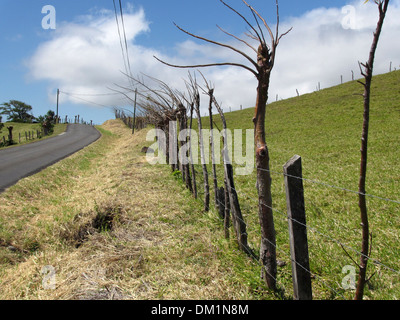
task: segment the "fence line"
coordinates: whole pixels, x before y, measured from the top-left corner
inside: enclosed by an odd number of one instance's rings
[[[373,262],[382,266],[389,270],[400,274],[400,271],[392,268],[377,260],[375,260],[368,256],[347,245],[336,239],[317,230],[316,228],[308,226],[305,224],[287,216],[286,213],[283,212],[275,208],[262,204],[264,206],[280,214],[284,215],[286,219],[289,219],[294,222],[305,227],[310,230],[319,234],[324,237],[325,237],[334,242],[335,242],[341,246],[350,250],[351,250],[357,254],[361,255],[367,258],[368,259],[373,261]],[[242,192],[235,190],[238,194],[239,193],[243,194],[253,200],[257,201],[256,199]]]
[[[398,204],[400,204],[400,201],[382,197],[370,194],[364,193],[346,188],[341,187],[322,182],[306,178],[290,175],[282,172],[278,172],[261,168],[256,168],[259,170],[282,175],[287,176],[293,178],[300,179],[304,181],[309,182],[331,188],[356,194],[374,198]]]
[[[283,250],[277,247],[279,246],[275,245],[267,239],[266,238],[262,238],[262,239],[267,241],[268,242],[281,252],[286,255],[289,259],[289,260],[293,262],[307,272],[312,276],[319,279],[324,285],[337,294],[341,296],[345,299],[345,298],[341,293],[337,291],[333,288],[328,285],[321,277],[314,273],[313,273],[298,262],[295,260]],[[276,278],[275,280],[277,280]]]
[[[322,282],[324,286],[325,286],[339,295],[343,298],[345,299],[345,297],[339,292],[327,284],[321,277],[314,273],[310,270],[306,268],[298,262],[296,261],[288,254],[282,249],[280,248],[275,244],[275,245],[267,239],[263,237],[262,236],[262,240],[265,240],[272,245],[286,256],[290,259],[289,260],[293,262],[307,272],[312,276]],[[263,267],[262,265],[253,252],[250,252],[245,246],[245,249],[254,259],[258,264],[259,266]],[[256,200],[256,199],[240,191],[236,190],[235,189],[236,192],[246,196],[250,199],[257,201]],[[286,219],[289,219],[296,223],[298,223],[306,227],[308,227],[307,226],[299,222],[295,219],[285,216]],[[271,207],[268,207],[272,210],[277,212],[281,214],[286,214],[281,211]],[[279,280],[271,275],[266,269],[266,271],[270,276],[274,278],[275,281],[279,282]],[[220,203],[219,204],[225,206],[223,205],[226,205],[218,200],[216,201]],[[246,223],[246,222],[238,217],[236,218],[240,220],[244,223]],[[283,288],[284,286],[280,283]],[[269,206],[265,205],[263,205],[267,207]],[[218,214],[217,217],[219,217]]]
[[[374,262],[377,265],[379,265],[392,272],[400,274],[400,271],[395,269],[380,261],[362,253],[358,250],[349,245],[344,243],[340,240],[336,239],[330,235],[324,233],[313,227],[308,226],[295,219],[288,217],[286,213],[282,211],[264,204],[261,204],[265,207],[270,209],[275,212],[279,213],[279,216],[285,217],[287,222],[289,218],[293,222],[304,227],[312,232],[328,239],[342,248],[342,249],[353,262],[357,264],[350,256],[346,249],[350,250],[356,254]],[[296,179],[334,189],[378,199],[397,204],[400,204],[400,201],[365,193],[364,194],[357,191],[312,179],[300,177],[282,172],[278,172],[261,168],[256,168],[256,169]],[[248,226],[245,220],[235,215],[234,212],[230,211],[229,215],[232,215],[232,224],[235,230],[238,243],[240,248],[252,258],[258,258],[254,253],[253,248],[257,247],[254,243],[243,245],[239,242],[240,235],[244,235],[247,240],[248,231],[254,232],[253,228],[248,229]],[[343,297],[345,297],[342,294],[330,286],[317,275],[312,273],[310,269],[306,271],[316,279],[320,280],[324,286],[329,288],[333,292]],[[225,184],[225,187],[232,191],[258,203],[258,199],[234,188]],[[243,223],[245,226],[244,232],[240,233],[235,226],[235,221]],[[216,195],[216,201],[214,204],[218,203],[223,208],[225,207],[225,203],[221,202]],[[289,255],[276,245],[273,246],[287,256]],[[290,260],[302,268],[305,267],[295,261],[290,256]],[[262,266],[266,272],[276,281],[278,280],[266,270],[265,266]],[[266,240],[269,244],[273,244],[267,239],[261,237],[261,242]],[[258,264],[262,265],[260,261],[256,259]],[[232,193],[229,191],[229,199]],[[204,181],[197,181],[200,183],[204,183]],[[217,211],[217,216],[220,217]],[[260,232],[257,229],[257,234]]]
[[[272,207],[267,206],[266,204],[261,204],[264,206],[276,212],[286,220],[290,219],[292,221],[321,236],[326,238],[335,243],[341,246],[346,253],[345,249],[351,250],[358,255],[364,256],[368,259],[392,272],[400,274],[400,271],[393,268],[378,260],[372,258],[371,256],[365,255],[356,249],[331,236],[320,231],[316,227],[311,227],[297,220],[287,216],[285,212]],[[258,168],[259,170],[268,171],[272,173],[290,177],[321,185],[323,186],[356,194],[362,194],[360,192],[326,183],[306,178],[291,175],[283,172],[279,172]],[[276,245],[275,248],[281,252],[297,265],[305,270],[316,279],[322,282],[324,286],[325,286],[343,298],[345,298],[342,294],[327,284],[321,277],[307,269],[299,263],[291,258],[290,255]],[[258,203],[258,200],[252,196],[236,189],[232,187],[229,187],[237,193],[245,197]],[[364,194],[367,196],[391,202],[400,204],[399,201],[381,197],[370,194]],[[256,258],[254,252],[250,252],[248,248],[244,247],[248,254],[254,258]],[[247,222],[237,216],[235,218],[246,224],[248,229]],[[217,199],[217,202],[224,207],[226,205]],[[272,244],[268,239],[264,238],[260,240],[265,240]],[[256,259],[255,259],[260,266],[262,266],[260,262]],[[255,232],[251,228],[247,231]],[[277,282],[278,279],[274,278]]]

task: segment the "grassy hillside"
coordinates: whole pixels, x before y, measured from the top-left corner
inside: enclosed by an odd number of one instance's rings
[[[8,131],[7,127],[13,126],[13,137],[14,145],[12,146],[20,145],[36,141],[38,140],[37,135],[37,130],[41,131],[40,124],[26,123],[6,122],[3,127],[0,131],[0,144],[3,140],[3,135],[7,141],[8,137]],[[54,133],[51,135],[43,137],[42,139],[62,133],[66,130],[66,124],[58,124],[54,126]],[[26,139],[25,132],[31,132],[31,139]],[[19,139],[20,136],[20,141]]]
[[[270,152],[273,183],[273,203],[277,233],[278,258],[288,262],[289,253],[286,208],[282,170],[283,165],[295,154],[302,156],[303,170],[304,184],[310,255],[314,295],[321,298],[351,298],[354,292],[342,289],[341,284],[344,275],[341,269],[347,265],[356,266],[348,256],[358,262],[359,258],[356,252],[360,251],[361,239],[360,216],[358,206],[358,195],[341,189],[358,190],[361,137],[363,116],[362,85],[353,81],[332,88],[269,104],[267,108],[266,124],[267,140]],[[400,117],[400,71],[374,77],[372,88],[367,183],[367,193],[386,199],[400,200],[400,165],[398,161]],[[373,276],[366,291],[366,299],[400,299],[400,269],[399,256],[400,204],[376,198],[368,197],[368,206],[372,237],[372,248],[371,257],[382,264],[369,262],[368,274]],[[255,170],[252,175],[235,177],[242,207],[248,226],[251,245],[257,250],[259,241],[257,213],[257,200]],[[225,113],[228,128],[233,129],[253,129],[254,108]],[[290,269],[278,270],[278,281],[284,289],[290,288]],[[219,117],[214,116],[218,127],[222,127]],[[204,127],[208,126],[208,118],[203,118]],[[341,187],[333,189],[325,184]],[[214,92],[218,100],[218,87]],[[339,243],[346,248],[347,254]]]
[[[234,242],[224,240],[223,231],[214,215],[205,215],[202,211],[202,205],[191,197],[176,177],[171,174],[169,168],[162,165],[155,166],[148,164],[141,150],[144,144],[147,130],[140,130],[133,137],[131,131],[120,121],[112,120],[99,127],[103,137],[91,145],[35,175],[25,178],[0,195],[0,299],[255,299],[261,295],[270,298],[265,290],[259,290],[260,283],[258,265],[238,252]],[[48,270],[54,270],[54,285],[43,281],[49,278]]]
[[[199,187],[200,201],[193,199],[178,177],[171,174],[169,166],[148,164],[140,148],[153,143],[145,141],[147,129],[134,134],[119,121],[110,121],[100,127],[102,138],[88,147],[33,176],[24,179],[0,195],[0,299],[281,299],[264,288],[258,263],[239,251],[233,237],[225,241],[222,226],[214,211],[204,215],[201,201],[203,189]],[[295,153],[303,157],[304,183],[310,258],[314,299],[352,299],[355,291],[343,288],[342,279],[349,274],[341,272],[345,266],[355,266],[352,259],[357,261],[361,243],[361,233],[357,194],[325,185],[357,190],[360,155],[362,112],[361,86],[353,81],[333,88],[270,104],[267,109],[267,138],[270,150],[273,175],[273,203],[277,236],[277,258],[283,262],[278,269],[278,285],[289,300],[292,295],[288,234],[282,167]],[[367,185],[368,193],[387,199],[399,200],[400,166],[397,161],[399,142],[398,130],[400,122],[400,71],[374,77],[371,111],[370,146]],[[369,197],[368,204],[372,236],[372,248],[368,274],[371,278],[365,292],[365,299],[400,299],[399,255],[400,203]],[[257,210],[255,171],[250,175],[234,177],[251,247],[257,252],[260,238]],[[225,114],[229,128],[252,129],[253,108]],[[55,272],[55,287],[51,290],[43,286],[45,266],[51,266]],[[222,168],[218,165],[219,185],[222,181]],[[200,187],[202,176],[198,166],[197,180]],[[209,120],[204,117],[203,123],[206,128]],[[221,129],[221,122],[215,117],[217,124]],[[215,91],[218,100],[218,87]]]

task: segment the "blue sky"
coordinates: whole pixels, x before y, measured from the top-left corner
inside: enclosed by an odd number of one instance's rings
[[[123,96],[117,95],[98,96],[113,93],[110,89],[118,85],[126,85],[126,77],[120,72],[124,69],[122,54],[117,31],[112,0],[32,0],[1,0],[0,10],[3,14],[0,23],[1,54],[0,65],[0,103],[15,99],[32,105],[35,117],[44,114],[50,109],[55,110],[57,88],[61,89],[59,112],[61,117],[79,115],[84,119],[99,124],[113,117],[112,106],[132,108]],[[271,83],[270,100],[287,98],[296,94],[296,88],[301,94],[313,91],[319,82],[325,87],[338,84],[342,74],[345,81],[350,80],[351,70],[358,74],[357,61],[365,61],[372,39],[372,31],[377,22],[376,7],[373,3],[364,5],[362,0],[344,1],[290,1],[280,0],[281,31],[293,26],[293,31],[282,39]],[[233,53],[189,37],[174,27],[174,22],[191,32],[215,40],[241,45],[218,30],[216,23],[235,35],[245,37],[246,26],[242,20],[216,0],[191,1],[183,0],[161,1],[157,0],[133,1],[122,0],[128,41],[132,74],[137,75],[143,72],[161,79],[179,89],[184,88],[183,79],[188,72],[163,66],[154,59],[153,54],[173,63],[186,64],[238,59]],[[250,107],[254,104],[256,81],[249,72],[229,67],[204,70],[206,77],[215,84],[216,96],[226,108]],[[376,73],[387,72],[391,61],[394,67],[400,68],[400,45],[398,40],[400,33],[400,0],[393,0],[377,55]],[[276,21],[274,0],[248,0],[252,4],[273,27]],[[56,30],[46,30],[42,28],[42,7],[51,4],[56,10]],[[251,19],[246,8],[240,0],[226,0],[226,2]],[[343,25],[346,16],[355,20],[350,28]],[[343,7],[355,10],[346,11]]]

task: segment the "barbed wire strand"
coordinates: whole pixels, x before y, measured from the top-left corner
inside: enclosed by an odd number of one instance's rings
[[[364,193],[346,188],[341,187],[323,182],[322,182],[315,180],[296,176],[284,173],[285,172],[278,172],[261,168],[256,168],[259,170],[276,174],[282,175],[293,178],[298,179],[316,184],[323,185],[323,186],[332,188],[352,193],[369,197],[375,198],[386,201],[391,202],[398,204],[400,204],[400,201],[382,197],[370,194]]]
[[[298,265],[312,276],[316,278],[320,281],[328,288],[344,298],[345,298],[343,295],[330,286],[318,275],[313,273],[298,262],[292,259],[283,249],[279,248],[278,247],[277,245],[272,243],[271,241],[267,239],[262,237],[262,240],[265,240],[272,245],[278,250],[288,257],[291,262],[293,262]],[[268,270],[264,268],[267,273],[276,281],[283,287],[285,286],[280,281],[268,272]],[[246,224],[246,228],[248,231],[248,226],[244,220],[238,217],[234,218],[237,219],[241,221]],[[250,252],[246,246],[243,246],[247,252],[253,256],[254,257],[252,252]],[[256,260],[259,265],[259,266],[264,267],[259,260]],[[221,201],[217,200],[218,203],[224,205]]]
[[[283,215],[288,219],[289,219],[298,224],[303,226],[304,227],[323,236],[345,248],[351,250],[357,254],[361,255],[369,260],[371,260],[375,263],[380,265],[393,272],[399,273],[400,275],[400,271],[394,269],[379,261],[372,258],[367,255],[366,255],[346,244],[345,244],[338,240],[333,238],[332,237],[321,232],[315,228],[313,227],[308,226],[305,224],[297,220],[287,216],[286,213],[283,212],[275,208],[265,205],[267,204],[261,204],[264,206],[278,213]],[[250,197],[251,199],[256,200],[255,198]],[[237,189],[235,191],[238,193]],[[239,191],[239,193],[241,193],[242,194],[243,193]]]
[[[327,284],[319,275],[315,274],[306,268],[298,262],[292,259],[290,255],[286,253],[283,249],[279,248],[278,247],[277,245],[272,243],[271,241],[267,239],[262,237],[262,240],[266,240],[269,243],[286,256],[287,256],[290,261],[293,262],[307,272],[312,276],[316,278],[320,281],[328,288],[345,299],[345,297],[339,292]],[[264,268],[267,273],[276,281],[281,284],[282,287],[284,287],[280,281],[268,272],[268,270]],[[242,246],[248,253],[254,257],[252,252],[250,252],[248,248],[245,247],[247,246]],[[244,220],[238,217],[234,217],[237,219],[241,221],[246,224],[246,228],[248,226]],[[256,260],[259,266],[264,267],[259,260]],[[219,204],[224,205],[221,201],[217,200],[218,203],[219,201]]]
[[[394,269],[381,262],[370,257],[332,237],[319,231],[315,228],[309,226],[295,219],[288,217],[287,214],[275,208],[262,204],[264,206],[278,213],[283,216],[285,220],[289,219],[311,231],[325,237],[344,248],[346,248],[358,254],[391,271],[400,274],[400,271]],[[287,253],[275,244],[271,243],[268,239],[264,239],[276,248],[280,252],[287,256],[289,260],[295,263],[315,278],[322,282],[324,286],[325,286],[343,298],[345,298],[342,294],[327,284],[319,275],[315,274],[290,257]],[[345,191],[357,194],[362,194],[356,191],[313,180],[278,172],[262,169],[262,170],[302,180]],[[249,242],[247,246],[241,246],[257,262],[259,266],[263,267],[261,263],[250,250]],[[241,191],[239,191],[232,187],[229,187],[237,193],[257,202],[258,200]],[[384,198],[368,194],[364,195],[400,204],[398,201]],[[234,218],[242,222],[246,225],[246,230],[248,231],[248,224],[242,219],[236,216]],[[265,270],[272,278],[284,287],[280,281],[268,272],[268,270]],[[225,204],[218,200],[216,200],[220,205],[225,206]],[[222,220],[219,215],[216,216]],[[246,232],[246,236],[249,234]]]

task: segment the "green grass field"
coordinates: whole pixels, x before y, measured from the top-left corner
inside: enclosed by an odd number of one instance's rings
[[[178,176],[171,174],[169,165],[149,165],[140,149],[153,143],[145,140],[147,129],[133,134],[119,121],[110,121],[100,127],[102,138],[90,146],[31,177],[24,179],[0,195],[0,298],[9,299],[292,299],[292,285],[285,197],[282,167],[295,153],[302,157],[305,199],[313,295],[314,299],[353,299],[355,290],[343,287],[349,273],[342,273],[343,268],[355,267],[361,245],[361,229],[357,194],[342,189],[357,190],[359,169],[363,105],[361,84],[350,82],[332,88],[269,104],[267,110],[267,139],[271,157],[274,217],[277,234],[277,258],[287,264],[278,268],[277,282],[284,295],[275,295],[266,288],[260,277],[260,265],[239,250],[233,236],[228,241],[224,237],[223,226],[214,209],[205,215],[201,201],[203,195],[201,167],[196,167],[199,196],[198,202],[193,198]],[[367,197],[372,241],[371,259],[368,265],[368,276],[372,276],[365,290],[365,299],[396,300],[400,298],[399,194],[400,166],[397,161],[400,120],[400,71],[374,77],[371,108],[369,158],[367,177],[367,193],[383,198]],[[250,246],[258,253],[260,238],[255,170],[249,175],[235,177],[235,183],[248,233]],[[230,129],[252,129],[253,108],[225,114]],[[100,229],[87,234],[83,233],[100,214],[115,215],[112,229]],[[41,268],[50,265],[56,270],[56,288],[52,290],[43,289]],[[217,168],[221,187],[223,172],[220,164]],[[203,125],[207,129],[208,119],[203,117]],[[210,188],[212,192],[211,168],[209,168]],[[215,115],[216,124],[221,128],[221,123]],[[76,241],[83,241],[82,245],[76,247]],[[214,89],[218,100],[218,88]]]
[[[146,162],[145,154],[141,152],[148,129],[139,131],[134,135],[120,120],[110,120],[98,128],[103,135],[100,139],[86,148],[30,177],[23,179],[0,195],[0,299],[50,300],[99,299],[195,299],[238,300],[242,299],[273,298],[262,286],[257,264],[238,251],[234,240],[226,241],[215,214],[204,214],[201,203],[193,198],[170,172],[169,167],[162,165],[155,166]],[[48,289],[42,284],[46,277],[41,270],[47,266],[52,267],[55,273],[55,289]],[[100,219],[103,223],[93,228],[93,222]],[[110,223],[104,223],[107,217],[112,217]]]
[[[36,123],[24,123],[10,122],[6,122],[3,127],[0,131],[0,144],[3,140],[3,135],[6,140],[8,140],[8,131],[7,127],[13,126],[13,138],[14,144],[11,146],[15,146],[33,142],[40,139],[44,139],[49,137],[54,136],[63,132],[66,130],[66,124],[58,124],[54,126],[54,133],[51,135],[45,136],[41,138],[37,139],[37,130],[41,131],[40,124]],[[29,139],[29,131],[30,135],[31,139]],[[25,138],[28,137],[28,139]]]
[[[354,81],[341,85],[293,98],[272,103],[267,106],[266,123],[266,137],[270,153],[271,162],[274,216],[277,235],[277,249],[278,259],[288,262],[287,266],[278,269],[278,282],[286,292],[290,292],[291,273],[289,259],[288,225],[286,218],[286,201],[284,189],[283,165],[295,154],[302,156],[304,186],[313,292],[315,297],[323,299],[351,299],[355,291],[342,288],[342,280],[349,273],[342,273],[343,268],[349,265],[357,268],[352,259],[358,262],[361,245],[360,215],[358,205],[358,195],[342,189],[358,190],[361,138],[363,115],[362,85]],[[368,196],[368,206],[372,244],[368,273],[371,278],[365,291],[365,299],[400,299],[399,231],[400,227],[400,166],[398,161],[400,117],[400,71],[374,76],[372,88],[367,179],[367,193],[381,198],[394,200],[398,203]],[[244,217],[248,226],[249,240],[253,248],[258,251],[260,237],[257,210],[256,174],[255,169],[251,175],[234,177]],[[225,114],[228,129],[253,129],[254,107]],[[217,126],[223,128],[219,116],[213,116]],[[219,175],[219,185],[223,184],[221,165],[218,169]],[[203,127],[208,128],[209,119],[203,117]],[[218,101],[218,88],[215,88],[215,95]],[[339,188],[333,188],[325,185],[332,185]]]

